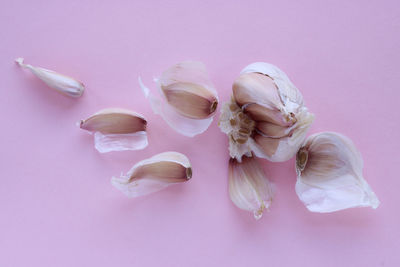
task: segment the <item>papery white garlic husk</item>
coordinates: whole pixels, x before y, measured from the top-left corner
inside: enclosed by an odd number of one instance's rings
[[[165,152],[156,155],[148,159],[143,160],[134,165],[127,173],[126,175],[121,175],[121,177],[113,177],[111,180],[112,185],[124,193],[127,197],[137,197],[149,194],[163,189],[171,185],[185,182],[192,178],[192,169],[188,158],[183,154],[176,152]]]
[[[297,175],[296,192],[301,201],[306,205],[307,209],[313,212],[332,212],[349,208],[358,207],[368,207],[377,208],[380,203],[377,197],[363,177],[362,170],[363,166],[363,162],[360,154],[350,139],[340,134],[332,132],[325,132],[312,135],[306,141],[297,154],[296,161],[296,169]]]
[[[229,164],[229,194],[232,201],[238,208],[252,212],[257,220],[261,218],[265,209],[268,210],[272,202],[273,192],[271,185],[262,168],[255,157],[248,157],[244,156],[240,162],[233,158],[230,159]]]
[[[88,118],[79,122],[79,127],[92,133],[94,133],[94,139],[95,147],[100,153],[104,153],[113,151],[134,150],[139,150],[145,148],[148,144],[146,129],[147,123],[146,119],[141,115],[135,112],[129,110],[118,108],[106,108],[94,114]]]
[[[139,84],[143,91],[145,96],[150,102],[153,112],[161,116],[172,129],[186,136],[192,137],[204,132],[209,126],[213,120],[218,103],[218,98],[217,93],[212,83],[209,78],[205,65],[203,63],[194,61],[184,61],[173,66],[163,72],[160,78],[155,79],[158,89],[158,94],[154,94],[143,83],[139,76]]]
[[[80,97],[83,93],[85,88],[82,82],[75,79],[58,73],[50,70],[39,67],[35,67],[28,64],[24,64],[24,58],[18,58],[14,61],[20,66],[28,69],[37,77],[41,80],[47,85],[51,88],[56,90],[61,93],[68,96],[76,98]]]
[[[240,75],[233,84],[233,91],[231,100],[222,106],[219,124],[222,132],[226,133],[229,137],[229,148],[230,156],[240,161],[243,155],[248,156],[253,154],[258,157],[267,159],[274,162],[280,162],[288,160],[295,155],[305,138],[307,130],[311,125],[314,119],[314,115],[304,106],[303,98],[298,89],[294,86],[285,73],[275,66],[271,64],[258,62],[251,64],[243,69]]]

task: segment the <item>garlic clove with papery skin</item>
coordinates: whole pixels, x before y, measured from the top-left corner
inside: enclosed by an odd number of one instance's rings
[[[148,159],[143,160],[134,165],[127,173],[126,175],[121,175],[121,177],[113,177],[111,180],[112,185],[124,193],[127,197],[137,197],[149,194],[163,189],[171,185],[185,182],[191,179],[192,175],[192,169],[188,158],[183,154],[176,152],[165,152],[156,155]]]
[[[33,74],[41,80],[47,85],[51,88],[65,95],[76,98],[80,97],[83,93],[85,88],[82,82],[75,79],[55,72],[50,70],[39,67],[35,67],[28,64],[24,64],[24,58],[18,58],[14,61],[21,67],[29,69]]]
[[[223,105],[219,123],[221,130],[229,136],[229,148],[230,156],[240,161],[243,155],[249,156],[253,153],[255,156],[267,159],[271,161],[278,162],[285,161],[294,156],[304,140],[307,131],[314,119],[314,115],[310,113],[304,105],[302,95],[283,72],[275,66],[267,63],[253,63],[246,67],[235,81],[233,85],[231,100]]]
[[[146,129],[147,123],[146,119],[141,115],[135,112],[129,110],[117,108],[106,108],[94,114],[88,118],[79,122],[79,127],[92,133],[94,133],[95,147],[99,152],[104,153],[112,151],[133,150],[137,150],[145,148],[148,145]]]
[[[238,208],[252,212],[256,220],[260,219],[265,209],[269,208],[272,202],[272,197],[273,195],[271,185],[262,168],[255,157],[249,157],[243,156],[241,163],[232,157],[229,161],[229,194],[232,201]]]
[[[306,205],[307,209],[313,212],[332,212],[349,208],[358,207],[368,207],[377,208],[380,202],[377,197],[363,177],[362,170],[363,166],[363,162],[360,154],[350,139],[340,134],[332,132],[324,132],[310,136],[297,153],[296,162],[297,181],[296,186],[296,192],[301,201]]]
[[[216,111],[218,103],[218,98],[217,93],[209,78],[204,64],[200,62],[190,61],[184,61],[173,66],[162,73],[161,77],[155,80],[160,94],[153,94],[143,83],[139,76],[139,83],[144,93],[145,97],[149,100],[154,113],[159,114],[167,123],[172,128],[178,132],[186,136],[192,137],[203,132],[208,128],[212,121]]]

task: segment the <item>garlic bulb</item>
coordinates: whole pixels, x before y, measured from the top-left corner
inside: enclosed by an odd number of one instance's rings
[[[362,174],[363,162],[361,156],[350,139],[340,134],[332,132],[326,132],[311,135],[297,153],[296,162],[297,179],[296,188],[296,192],[300,199],[310,211],[317,212],[331,212],[354,207],[365,207],[369,206],[375,209],[379,206],[379,200],[368,184],[364,179]]]
[[[186,156],[177,152],[163,152],[165,153],[158,154],[148,159],[140,161],[131,168],[126,175],[122,175],[120,178],[114,177],[111,179],[111,183],[129,197],[136,197],[146,195],[163,189],[171,185],[188,181],[192,176],[192,170],[190,162]]]
[[[183,135],[192,137],[203,132],[208,128],[212,121],[218,104],[218,98],[217,93],[209,78],[204,64],[200,62],[186,61],[177,64],[164,71],[160,78],[155,80],[159,90],[159,96],[154,94],[144,85],[139,76],[139,83],[145,95],[149,100],[154,113],[161,115],[164,120],[175,130]]]
[[[137,150],[145,148],[148,144],[146,130],[147,122],[143,116],[135,112],[128,110],[116,108],[107,108],[109,109],[104,109],[96,113],[85,120],[81,120],[79,123],[79,127],[92,133],[94,133],[95,147],[99,152],[104,153],[112,151],[133,150]]]
[[[253,152],[256,157],[266,158],[271,161],[278,162],[285,161],[294,156],[304,140],[307,131],[314,119],[314,115],[310,113],[304,105],[302,95],[285,74],[275,66],[267,63],[253,63],[242,70],[241,74],[236,80],[233,85],[233,90],[231,101],[223,105],[219,123],[221,130],[229,136],[229,148],[230,156],[240,161],[243,155],[250,156]]]
[[[240,162],[233,158],[230,159],[229,164],[229,194],[232,201],[238,208],[252,212],[257,220],[261,218],[264,211],[270,207],[272,200],[272,188],[263,170],[255,157],[248,157],[244,156]]]
[[[65,95],[76,98],[81,96],[83,94],[85,87],[82,83],[70,77],[57,73],[56,72],[39,67],[35,67],[31,65],[23,63],[25,59],[21,58],[17,58],[15,61],[20,66],[28,69],[37,77],[50,87]]]

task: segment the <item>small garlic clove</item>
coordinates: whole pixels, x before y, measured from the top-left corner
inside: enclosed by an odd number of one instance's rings
[[[377,208],[379,205],[379,200],[368,184],[364,179],[362,174],[363,162],[360,154],[350,139],[340,134],[332,132],[324,132],[310,136],[297,154],[296,161],[296,169],[297,175],[296,192],[300,199],[311,212],[332,212],[349,208],[358,207],[368,207]]]
[[[264,211],[270,207],[272,200],[272,190],[270,182],[268,181],[262,168],[254,157],[243,157],[241,162],[239,162],[235,159],[231,158],[229,162],[229,194],[232,201],[238,208],[252,212],[257,220],[261,218]]]
[[[218,103],[217,93],[209,78],[204,64],[200,62],[186,61],[175,65],[166,70],[156,82],[160,92],[159,96],[154,94],[144,85],[139,76],[139,83],[145,95],[149,100],[154,113],[161,115],[171,128],[184,135],[192,137],[205,131],[211,123],[215,114]]]
[[[253,153],[255,156],[267,159],[274,162],[280,162],[285,161],[294,156],[303,142],[307,131],[314,119],[314,115],[310,113],[304,105],[302,96],[298,90],[291,82],[285,74],[275,66],[267,63],[253,63],[246,67],[235,81],[233,85],[231,101],[223,105],[219,125],[222,132],[226,133],[229,137],[229,152],[231,157],[240,161],[243,155],[248,156]],[[242,138],[243,134],[240,132],[244,123],[251,133]],[[234,126],[229,122],[235,121]]]
[[[39,67],[35,67],[28,64],[24,64],[24,58],[18,58],[14,61],[20,66],[28,69],[37,77],[50,87],[65,95],[76,98],[81,96],[83,93],[85,88],[83,84],[79,81],[70,77],[57,73],[56,72]]]
[[[192,169],[188,158],[183,154],[176,152],[163,152],[165,153],[158,154],[148,159],[143,160],[134,165],[128,173],[118,178],[114,176],[111,180],[112,185],[113,185],[129,197],[136,197],[146,195],[163,189],[171,185],[188,181],[192,176]]]
[[[145,148],[148,144],[146,130],[147,122],[143,116],[135,112],[128,110],[116,108],[106,108],[94,114],[88,118],[80,121],[79,126],[80,128],[88,131],[94,133],[95,147],[99,152],[104,153],[112,151],[137,150]]]

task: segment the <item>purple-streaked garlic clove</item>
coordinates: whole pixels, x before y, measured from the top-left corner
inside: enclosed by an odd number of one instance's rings
[[[79,122],[79,127],[92,133],[94,133],[95,143],[95,148],[102,153],[113,151],[132,150],[137,150],[145,148],[148,144],[146,131],[147,121],[143,116],[135,112],[129,110],[117,108],[106,108],[94,114],[88,118]]]
[[[233,158],[230,159],[229,164],[229,194],[232,201],[238,208],[252,212],[257,220],[261,218],[264,210],[269,208],[271,204],[273,195],[271,185],[262,168],[255,157],[248,157],[244,156],[240,162]]]
[[[173,66],[162,73],[161,77],[155,80],[159,90],[159,94],[153,94],[142,82],[139,77],[139,83],[145,95],[149,100],[154,113],[159,114],[169,125],[172,128],[183,135],[192,137],[205,131],[211,123],[215,114],[218,104],[218,98],[217,93],[209,78],[204,64],[200,62],[190,61],[184,61]]]
[[[336,211],[356,207],[368,207],[377,208],[380,202],[377,197],[363,177],[362,171],[363,163],[361,155],[350,139],[340,134],[332,132],[325,132],[311,135],[297,153],[296,162],[297,181],[296,186],[296,193],[300,199],[310,211],[323,213]]]
[[[148,159],[143,160],[134,165],[127,173],[127,174],[120,177],[113,177],[111,180],[112,185],[129,197],[137,197],[149,194],[163,189],[171,185],[185,182],[192,178],[192,169],[188,158],[183,154],[176,152],[165,152],[156,155]]]

